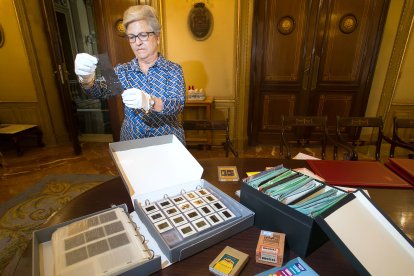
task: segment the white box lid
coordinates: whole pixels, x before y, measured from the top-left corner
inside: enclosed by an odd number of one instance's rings
[[[398,227],[385,217],[362,191],[354,192],[355,198],[332,212],[316,217],[317,222],[332,240],[351,262],[358,271],[363,274],[378,275],[402,275],[410,271],[414,271],[414,249],[413,244],[405,234],[397,229]]]
[[[138,196],[191,181],[199,180],[203,172],[203,168],[179,140],[176,136],[172,135],[161,136],[134,140],[117,142],[109,144],[110,151],[119,171],[121,176],[128,187],[131,197],[135,198]]]

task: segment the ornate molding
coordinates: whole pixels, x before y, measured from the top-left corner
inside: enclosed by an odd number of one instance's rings
[[[233,139],[236,147],[238,150],[247,145],[248,138],[247,134],[248,124],[248,113],[250,90],[249,92],[250,78],[251,50],[252,44],[252,34],[253,16],[254,0],[237,0],[237,26],[235,36],[236,58],[235,68],[237,68],[234,85],[235,89],[235,115],[234,132],[235,138]]]
[[[397,33],[394,42],[393,48],[387,70],[386,77],[384,83],[382,92],[380,102],[378,107],[377,116],[382,116],[386,120],[387,120],[394,96],[399,74],[400,72],[406,49],[413,25],[414,11],[414,0],[405,0],[402,9],[399,25],[397,29]]]
[[[160,36],[160,42],[159,49],[162,54],[166,57],[168,57],[167,50],[167,44],[166,40],[167,34],[167,29],[166,27],[164,18],[166,17],[165,12],[165,5],[164,0],[154,0],[156,1],[151,1],[154,8],[157,11],[158,15],[158,19],[162,30]]]
[[[40,51],[36,47],[34,32],[31,28],[32,25],[29,19],[28,14],[33,7],[30,5],[37,5],[41,6],[42,4],[37,1],[33,1],[13,0],[16,16],[20,30],[23,44],[25,49],[33,80],[35,91],[38,101],[36,102],[40,118],[38,123],[41,127],[44,134],[44,138],[47,144],[56,144],[56,136],[53,130],[51,119],[52,117],[51,112],[48,106],[48,102],[46,94],[46,90],[45,77],[42,76],[47,69],[41,67],[38,57]]]

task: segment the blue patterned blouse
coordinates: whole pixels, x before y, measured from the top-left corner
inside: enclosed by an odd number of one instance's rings
[[[158,60],[151,66],[146,75],[140,68],[136,58],[125,64],[118,64],[114,69],[124,89],[137,88],[142,90],[149,94],[162,99],[163,103],[163,110],[159,112],[151,110],[146,114],[142,109],[134,109],[124,106],[124,120],[121,129],[120,137],[121,141],[172,134],[173,134],[185,145],[184,131],[181,123],[179,119],[179,115],[184,108],[185,96],[185,83],[181,66],[166,59],[160,54]],[[111,95],[111,92],[107,89],[107,85],[104,79],[98,79],[92,87],[84,90],[91,96],[97,98],[105,98]]]

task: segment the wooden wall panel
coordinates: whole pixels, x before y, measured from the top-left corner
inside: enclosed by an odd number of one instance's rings
[[[264,81],[282,81],[286,82],[293,81],[299,81],[302,55],[302,47],[305,36],[305,26],[306,18],[305,13],[307,2],[300,0],[293,0],[291,1],[269,1],[268,8],[266,11],[265,20],[269,22],[264,31],[265,35],[264,42],[264,56],[267,57],[264,66],[264,74],[263,72]],[[289,19],[293,20],[293,31],[288,34],[283,34],[277,29],[290,26]],[[280,59],[280,56],[288,57],[290,58]]]
[[[330,126],[330,130],[333,130],[336,123],[336,116],[348,117],[350,114],[352,102],[352,95],[345,95],[338,93],[334,93],[330,94],[324,94],[320,95],[319,100],[317,112],[317,116],[321,116],[328,115],[328,126]]]
[[[0,123],[5,123],[26,124],[32,124],[41,125],[41,116],[38,103],[5,103],[0,105]]]
[[[337,1],[333,3],[331,14],[328,21],[327,32],[328,35],[326,49],[324,53],[325,62],[321,61],[324,65],[321,77],[322,81],[337,81],[358,82],[365,56],[365,49],[368,35],[367,32],[374,30],[368,26],[370,22],[369,18],[373,3],[373,1]],[[354,31],[350,33],[345,33],[340,30],[340,26],[343,21],[344,25],[348,21],[351,29],[353,17],[356,19],[356,27]]]
[[[280,129],[281,125],[281,114],[288,115],[293,115],[295,109],[296,97],[295,95],[287,94],[283,95],[279,94],[280,95],[265,95],[263,101],[263,109],[262,107],[263,112],[262,119],[263,117],[262,126],[262,130],[273,130]]]
[[[59,133],[53,132],[53,129],[48,128],[47,124],[42,123],[42,119],[41,110],[39,107],[39,103],[35,102],[20,102],[18,103],[15,102],[11,103],[0,103],[0,123],[28,124],[35,124],[39,126],[44,134],[43,137],[43,142],[47,145],[53,145],[57,142],[67,141],[67,135],[59,135]]]

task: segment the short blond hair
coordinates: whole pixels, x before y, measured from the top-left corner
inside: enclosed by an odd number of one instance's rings
[[[144,20],[149,24],[152,29],[152,31],[156,33],[158,35],[161,31],[161,27],[155,10],[153,7],[146,5],[136,5],[128,8],[124,13],[123,19],[123,23],[125,30],[126,30],[129,24],[136,21]]]

